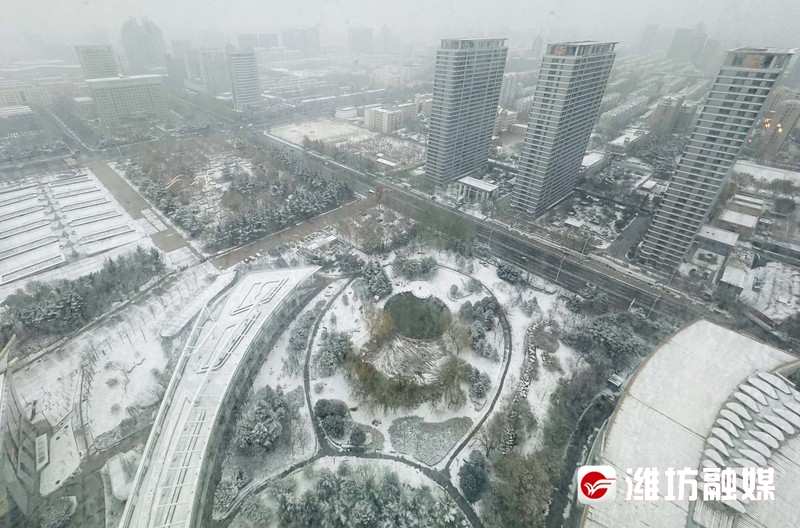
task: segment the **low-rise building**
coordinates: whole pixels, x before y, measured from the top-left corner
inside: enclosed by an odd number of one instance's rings
[[[96,117],[96,113],[94,104],[94,100],[90,97],[82,97],[74,97],[73,100],[76,109],[79,116],[85,119],[93,119]]]
[[[469,176],[457,180],[456,195],[458,199],[463,199],[469,202],[474,202],[481,203],[487,200],[494,199],[498,188],[496,184],[488,181],[482,180]]]
[[[4,106],[0,107],[0,119],[12,119],[21,118],[25,117],[32,116],[34,113],[29,106],[23,105],[12,105],[10,106]]]
[[[418,112],[418,107],[416,103],[410,102],[402,103],[395,106],[395,109],[401,112],[402,118],[404,123],[416,117]]]
[[[605,166],[607,166],[608,162],[604,153],[600,152],[586,152],[583,159],[580,169],[581,173],[586,176],[592,176],[602,171]]]
[[[648,108],[649,98],[644,95],[632,97],[626,102],[602,114],[599,119],[597,125],[599,129],[608,131],[613,130],[617,130],[629,124],[634,118],[639,116],[645,112]]]
[[[727,209],[759,217],[763,214],[766,209],[766,204],[763,199],[742,194],[739,193],[734,195],[729,201],[727,205]]]
[[[735,232],[744,237],[750,238],[754,234],[758,221],[758,216],[731,210],[726,208],[717,220],[718,226],[726,230]]]
[[[740,235],[737,233],[710,226],[703,226],[696,237],[696,241],[699,247],[709,251],[727,256],[731,254],[737,243]]]
[[[632,147],[648,136],[648,132],[644,129],[630,128],[623,131],[622,135],[609,142],[606,144],[605,155],[607,160],[615,157],[623,157],[627,155]]]
[[[517,119],[517,113],[503,108],[498,107],[498,112],[496,118],[493,134],[496,136],[509,130],[511,126],[515,124]]]
[[[345,120],[353,119],[358,117],[358,107],[345,107],[343,108],[339,108],[335,110],[335,118]]]
[[[663,134],[670,133],[674,130],[677,119],[683,104],[683,99],[679,97],[663,97],[653,112],[649,124],[649,130],[655,134]]]

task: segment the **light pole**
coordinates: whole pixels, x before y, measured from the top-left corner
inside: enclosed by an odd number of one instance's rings
[[[655,300],[653,304],[649,310],[647,314],[647,317],[648,319],[655,306],[658,301],[660,300],[661,296],[660,294]]]
[[[490,231],[490,234],[488,239],[488,243],[487,245],[491,251],[491,241],[493,233],[496,229],[494,226]]]
[[[566,257],[566,255],[564,255],[561,260],[558,268],[557,273],[555,280],[556,285],[557,284],[561,269],[564,261]]]
[[[678,270],[678,268],[676,268],[673,272],[666,286],[669,287],[674,277]]]
[[[581,252],[581,256],[583,257],[585,251],[589,241],[591,239],[591,235],[587,237]]]

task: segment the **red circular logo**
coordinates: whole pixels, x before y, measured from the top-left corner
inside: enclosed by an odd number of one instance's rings
[[[604,496],[614,479],[609,479],[601,473],[596,471],[590,471],[581,479],[580,486],[581,493],[590,499],[598,499]]]

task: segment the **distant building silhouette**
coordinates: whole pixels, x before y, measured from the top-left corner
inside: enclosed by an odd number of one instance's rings
[[[154,23],[145,18],[140,22],[133,18],[131,18],[123,24],[121,31],[122,42],[130,73],[146,73],[166,66],[166,47],[163,35],[159,27]]]
[[[104,45],[102,46],[77,46],[76,50],[83,73],[84,79],[103,78],[118,76],[121,73],[113,47]]]
[[[348,33],[349,52],[357,54],[374,54],[374,37],[372,28],[349,28]]]
[[[304,57],[317,56],[320,52],[319,27],[313,27],[315,28],[284,30],[282,33],[282,45],[287,48],[301,51]]]
[[[692,64],[696,64],[704,47],[706,39],[705,31],[700,27],[693,28],[681,28],[676,30],[671,44],[667,53],[667,58],[678,61]]]

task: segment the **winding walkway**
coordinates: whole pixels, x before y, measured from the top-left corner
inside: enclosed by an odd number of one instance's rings
[[[378,459],[392,461],[406,465],[422,473],[448,494],[474,528],[483,528],[484,525],[472,506],[451,481],[450,466],[459,454],[472,440],[491,414],[500,398],[509,367],[512,349],[512,334],[509,322],[502,308],[498,302],[498,316],[504,336],[503,368],[499,383],[489,407],[480,419],[452,452],[443,470],[438,470],[400,455],[396,455],[362,449],[351,449],[335,447],[329,440],[315,416],[310,396],[310,375],[309,370],[315,337],[324,316],[341,294],[356,279],[350,279],[327,303],[315,322],[307,345],[303,376],[304,392],[317,444],[317,450],[310,458],[292,465],[277,474],[258,482],[242,491],[224,518],[228,522],[233,519],[247,496],[261,492],[274,480],[285,477],[324,458],[331,457],[361,459]],[[460,270],[439,264],[439,267],[462,273]],[[493,293],[486,287],[487,292],[497,301]]]

